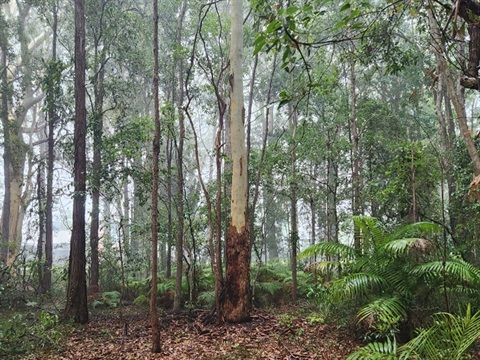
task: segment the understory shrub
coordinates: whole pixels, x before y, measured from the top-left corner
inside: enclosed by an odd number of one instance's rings
[[[0,320],[0,358],[5,359],[13,358],[40,349],[59,349],[66,333],[68,333],[67,325],[60,325],[58,322],[58,316],[42,310],[37,313],[18,313],[4,318]]]

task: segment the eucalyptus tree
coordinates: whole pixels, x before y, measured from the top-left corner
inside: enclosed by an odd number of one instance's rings
[[[46,29],[39,30],[30,23],[36,19],[30,3],[18,1],[2,3],[2,29],[1,39],[2,63],[2,119],[4,143],[3,163],[5,188],[2,207],[2,246],[1,257],[3,261],[9,265],[13,263],[19,251],[22,238],[22,227],[26,209],[31,199],[31,179],[25,177],[26,164],[29,147],[24,138],[24,130],[30,131],[30,136],[36,127],[27,125],[28,118],[26,114],[31,114],[34,107],[43,99],[43,95],[36,85],[34,80],[37,75],[33,54],[41,52],[41,46],[49,35]],[[37,116],[32,116],[33,121],[37,121]],[[18,46],[13,45],[18,42]]]
[[[222,315],[226,321],[235,323],[247,321],[250,317],[251,300],[250,295],[250,238],[248,222],[248,168],[245,139],[243,81],[243,4],[240,0],[230,5],[231,15],[230,71],[230,85],[231,89],[230,98],[231,122],[232,173],[232,183],[230,225],[226,240],[226,272],[224,292],[221,307]]]

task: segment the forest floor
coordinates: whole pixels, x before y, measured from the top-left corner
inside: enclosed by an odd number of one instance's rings
[[[303,317],[280,312],[255,311],[250,322],[242,324],[204,324],[208,313],[198,311],[179,314],[162,314],[161,319],[161,334],[162,352],[158,354],[151,354],[151,329],[147,309],[142,309],[127,307],[122,309],[108,310],[93,313],[89,323],[74,330],[67,338],[61,351],[36,353],[28,359],[193,359],[219,359],[324,359],[328,360],[343,359],[360,345],[349,332],[331,325],[313,324]]]

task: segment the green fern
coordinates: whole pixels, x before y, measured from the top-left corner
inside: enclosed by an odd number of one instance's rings
[[[405,319],[407,315],[406,312],[406,306],[405,302],[401,299],[397,297],[390,298],[381,298],[373,301],[369,303],[365,306],[359,311],[357,316],[359,323],[368,318],[379,319]]]
[[[375,289],[380,289],[389,286],[382,277],[372,273],[352,273],[335,280],[332,283],[331,289],[333,298],[339,301],[351,299],[358,297],[364,296],[369,292]]]
[[[388,338],[384,343],[376,342],[370,343],[351,354],[347,358],[347,360],[405,360],[410,358],[406,352],[400,353],[397,347],[396,341],[395,339],[391,340]]]
[[[444,271],[446,276],[453,278],[459,283],[472,285],[480,283],[480,270],[473,266],[472,264],[468,263],[462,259],[455,258],[445,262],[445,268],[442,261],[433,261],[419,266],[412,270],[410,274],[417,276],[423,276],[428,279],[437,279],[441,278]]]
[[[420,331],[418,335],[404,346],[402,348],[418,355],[419,357],[434,360],[457,360],[464,359],[468,354],[469,350],[480,337],[480,311],[472,315],[470,303],[467,307],[464,317],[448,313],[439,313],[435,315],[431,327]]]
[[[347,258],[353,258],[355,255],[355,249],[352,247],[344,244],[333,242],[322,242],[313,245],[309,247],[299,254],[298,257],[300,259],[310,257],[317,255],[325,255],[332,256],[344,259]]]
[[[262,291],[268,293],[273,296],[277,290],[281,289],[284,286],[278,282],[256,282],[255,285],[257,293],[258,291]]]

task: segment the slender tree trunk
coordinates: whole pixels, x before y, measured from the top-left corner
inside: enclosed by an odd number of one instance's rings
[[[173,229],[172,206],[172,154],[173,140],[168,136],[167,143],[167,153],[166,157],[167,163],[167,198],[166,200],[167,204],[168,220],[167,239],[166,248],[167,246],[165,263],[166,267],[166,277],[170,279],[171,275],[172,263],[171,265],[172,256],[171,245],[173,241]]]
[[[38,165],[37,178],[37,190],[38,212],[38,231],[37,256],[38,266],[37,264],[38,280],[38,293],[44,293],[45,291],[44,285],[43,260],[43,250],[45,239],[45,172],[44,165],[41,160]]]
[[[230,224],[227,236],[226,267],[226,277],[222,305],[222,314],[226,321],[236,323],[245,321],[250,319],[251,298],[250,293],[250,238],[248,222],[248,166],[245,140],[243,82],[243,1],[235,1],[230,4],[231,16],[230,79],[231,92],[230,96],[231,124],[232,172]]]
[[[45,259],[44,268],[43,287],[45,291],[50,291],[51,287],[51,273],[53,262],[53,181],[54,163],[55,159],[54,146],[54,134],[56,119],[57,117],[55,107],[55,98],[52,96],[52,104],[48,104],[48,145],[46,197],[45,220],[46,224],[45,225],[46,230],[45,239]],[[58,2],[55,0],[53,8],[53,21],[52,58],[52,63],[54,67],[55,73],[59,72],[57,61],[57,38],[58,16]],[[52,82],[53,87],[52,91],[58,87],[60,78],[59,77],[57,82]]]
[[[105,45],[101,51],[99,47],[98,39],[95,39],[95,62],[94,69],[96,76],[94,80],[94,103],[93,126],[93,153],[92,176],[92,204],[90,234],[91,260],[90,277],[90,291],[96,294],[99,290],[99,253],[98,249],[99,241],[100,211],[100,194],[102,167],[102,159],[101,155],[102,151],[103,133],[103,113],[104,91],[104,76],[105,74],[104,67],[106,60]]]
[[[152,195],[151,225],[152,235],[152,276],[150,304],[150,317],[152,329],[152,353],[161,353],[160,334],[156,303],[157,289],[158,250],[158,220],[157,216],[158,210],[159,167],[160,141],[160,120],[159,97],[159,60],[158,37],[158,0],[154,0],[153,6],[154,14],[154,70],[153,79],[155,130],[155,134],[153,142],[153,172]]]
[[[295,303],[298,299],[297,270],[297,253],[299,236],[298,231],[297,195],[296,152],[296,136],[298,121],[298,115],[297,110],[290,106],[291,127],[292,135],[292,144],[290,150],[291,166],[290,195],[291,207],[290,211],[291,229],[290,238],[291,256],[292,286],[292,302]]]
[[[67,318],[72,318],[78,323],[85,324],[88,320],[87,293],[85,267],[86,269],[85,244],[86,240],[85,227],[85,207],[86,185],[86,125],[85,80],[85,23],[84,0],[75,0],[75,108],[76,114],[74,136],[75,153],[74,172],[74,183],[75,190],[73,204],[73,224],[70,248],[69,267],[69,274],[67,292],[67,300],[65,310],[65,314]]]
[[[184,112],[183,108],[184,96],[183,60],[182,55],[178,54],[177,66],[178,76],[178,96],[177,103],[179,122],[179,135],[177,153],[177,179],[178,183],[177,198],[177,206],[178,228],[176,247],[176,279],[174,303],[174,311],[179,312],[182,306],[182,282],[183,264],[184,230],[184,197],[183,193],[184,189],[183,164],[183,153],[185,133]],[[177,23],[176,36],[176,43],[181,45],[182,35],[183,21],[186,10],[186,0],[182,0],[181,6]]]
[[[359,135],[357,125],[357,114],[356,109],[357,105],[356,98],[356,77],[355,62],[352,61],[350,69],[350,99],[351,103],[350,110],[351,135],[352,139],[352,212],[354,216],[360,215],[361,211],[360,206],[360,186],[359,163]],[[360,235],[358,227],[354,225],[354,247],[358,252],[361,248],[361,244]]]

